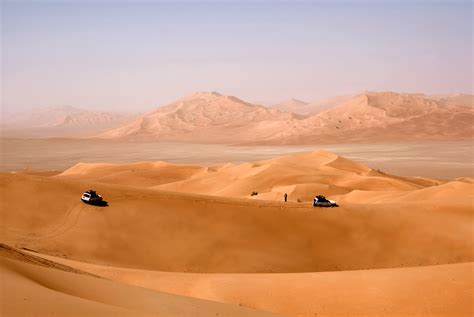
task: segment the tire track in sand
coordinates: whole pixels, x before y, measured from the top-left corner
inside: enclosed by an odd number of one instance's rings
[[[83,212],[87,206],[77,204],[69,209],[67,214],[65,218],[63,219],[61,223],[51,230],[40,234],[36,234],[34,238],[35,239],[55,238],[69,231],[75,227],[79,221]]]

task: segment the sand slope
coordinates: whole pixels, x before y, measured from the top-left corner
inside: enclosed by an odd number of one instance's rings
[[[183,141],[187,140],[223,143],[236,140],[236,135],[243,140],[253,139],[257,136],[266,138],[277,130],[281,122],[291,121],[296,118],[295,114],[281,111],[245,102],[233,96],[224,96],[216,92],[198,92],[180,99],[170,104],[144,115],[121,127],[103,133],[98,137],[108,139],[151,139]]]
[[[304,102],[296,99],[292,99],[285,101],[273,106],[273,107],[283,111],[291,112],[307,116],[315,115],[340,105],[347,101],[353,97],[353,95],[344,95],[342,96],[336,96],[312,102]]]
[[[474,95],[472,95],[459,93],[457,94],[449,94],[431,95],[427,97],[444,103],[453,105],[466,107],[471,108],[474,106]]]
[[[136,186],[176,192],[201,194],[228,197],[235,197],[272,200],[282,200],[284,193],[288,193],[290,201],[310,202],[316,194],[323,194],[329,196],[345,194],[355,190],[372,191],[411,191],[443,183],[436,180],[400,177],[383,174],[363,165],[325,151],[315,151],[306,153],[296,154],[255,162],[208,167],[172,164],[161,162],[149,162],[129,164],[86,164],[80,163],[56,176],[57,178]]]
[[[452,204],[448,201],[410,200],[367,205],[349,202],[343,204],[340,208],[327,210],[315,209],[308,204],[257,201],[174,193],[107,184],[81,182],[27,175],[2,174],[1,193],[4,206],[1,210],[2,224],[2,240],[18,246],[23,246],[53,255],[60,255],[92,262],[128,267],[167,271],[196,272],[306,272],[363,269],[451,263],[473,260],[473,246],[472,205]],[[109,202],[111,206],[103,208],[84,205],[79,199],[81,191],[95,187]],[[472,189],[472,184],[462,183],[469,187],[457,189],[455,199]]]
[[[466,107],[464,100],[452,98],[447,101],[443,99],[436,100],[422,95],[387,92],[367,92],[348,97],[342,97],[319,105],[303,105],[297,101],[290,104],[313,108],[314,114],[304,116],[248,103],[232,96],[224,96],[215,92],[210,93],[200,92],[180,99],[175,102],[144,115],[126,125],[106,132],[97,137],[111,139],[169,140],[208,143],[280,144],[320,144],[358,142],[362,143],[375,142],[426,140],[469,140],[474,131],[471,123],[474,118],[474,111],[472,107]]]
[[[473,110],[464,106],[436,101],[420,95],[404,94],[389,92],[368,92],[353,97],[340,105],[300,121],[296,129],[286,130],[284,129],[269,142],[276,144],[309,144],[358,142],[362,143],[373,142],[391,142],[404,140],[408,141],[419,140],[444,140],[469,139],[473,132],[472,122],[474,114]]]
[[[106,130],[120,126],[126,123],[132,119],[135,115],[101,111],[94,111],[68,106],[61,106],[59,107],[50,107],[41,109],[37,109],[30,112],[7,116],[0,121],[2,137],[20,137],[24,138],[51,137],[83,137],[97,134]]]
[[[0,241],[9,245],[0,245],[0,266],[7,304],[2,307],[4,315],[27,314],[157,316],[265,316],[265,311],[293,317],[369,315],[374,316],[426,315],[472,316],[474,241],[473,211],[474,189],[472,179],[462,178],[450,181],[388,175],[328,152],[318,151],[285,156],[263,161],[208,167],[152,162],[125,164],[79,164],[60,174],[0,173]],[[110,203],[106,208],[83,204],[79,199],[83,190],[94,188]],[[319,209],[311,207],[310,198],[319,193],[327,194],[339,202],[340,208]],[[283,192],[290,193],[290,202],[281,202]],[[259,190],[259,195],[249,196],[252,190]],[[31,250],[22,251],[9,246]]]
[[[173,164],[157,161],[159,162],[148,162],[124,164],[91,164],[79,163],[67,170],[59,174],[57,177],[64,178],[107,183],[128,185],[142,187],[151,187],[163,184],[177,182],[189,178],[206,171],[206,168],[192,165],[179,164]]]
[[[1,311],[4,316],[49,316],[53,315],[66,316],[276,316],[276,315],[243,307],[236,305],[224,304],[163,293],[117,283],[107,280],[83,274],[76,274],[60,270],[55,267],[48,268],[9,258],[10,249],[1,253],[0,260],[0,274],[2,281],[2,302]]]
[[[309,113],[306,108],[306,106],[310,103],[294,98],[292,98],[288,100],[285,100],[279,103],[272,106],[272,108],[287,112],[290,112],[302,115],[308,115]]]
[[[41,255],[50,259],[120,282],[175,294],[246,306],[291,316],[352,316],[356,315],[373,316],[398,316],[402,315],[419,316],[470,316],[474,311],[472,304],[474,278],[472,274],[474,262],[445,265],[388,269],[351,271],[306,273],[266,274],[203,274],[158,272],[97,265]],[[419,300],[422,293],[423,300]]]

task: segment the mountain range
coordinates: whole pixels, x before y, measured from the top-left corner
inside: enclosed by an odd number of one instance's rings
[[[273,106],[273,107],[282,111],[292,112],[297,114],[306,115],[304,116],[314,115],[332,108],[337,106],[345,102],[350,99],[354,95],[345,95],[339,96],[332,97],[325,99],[312,102],[307,102],[292,98],[288,100],[284,101]]]
[[[3,125],[3,134],[15,128],[29,131],[40,136],[78,136],[102,139],[170,141],[201,143],[222,143],[227,144],[270,145],[389,142],[456,140],[471,139],[473,134],[474,111],[473,104],[474,96],[462,94],[450,95],[431,95],[388,92],[364,92],[352,95],[339,96],[316,102],[306,102],[296,99],[291,99],[271,107],[250,103],[233,96],[228,96],[215,92],[197,92],[141,115],[132,116],[115,113],[89,111],[71,107],[48,108],[44,110],[9,118]]]
[[[124,124],[134,117],[129,114],[124,114],[115,112],[95,111],[69,106],[58,106],[36,109],[30,112],[25,112],[16,114],[6,115],[2,118],[1,129],[2,127],[2,135],[7,136],[40,137],[79,137],[89,135],[94,135],[101,132]]]
[[[445,96],[441,98],[432,98],[424,95],[389,92],[366,92],[351,96],[332,98],[333,102],[320,103],[326,105],[326,109],[312,112],[308,110],[307,114],[283,111],[281,105],[275,108],[252,104],[231,96],[225,96],[215,92],[199,92],[183,98],[149,113],[143,115],[125,125],[100,134],[97,138],[110,139],[126,139],[157,140],[212,143],[265,144],[277,145],[292,144],[316,144],[329,143],[401,141],[422,140],[454,140],[471,138],[473,131],[472,123],[474,118],[473,107],[464,101],[459,103],[456,96]],[[292,100],[293,107],[308,106],[303,101]]]

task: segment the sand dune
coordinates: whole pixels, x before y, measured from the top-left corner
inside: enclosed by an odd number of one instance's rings
[[[447,104],[458,106],[461,106],[471,108],[474,106],[474,95],[464,94],[459,93],[457,94],[445,94],[431,95],[427,97]]]
[[[472,106],[473,95],[427,95],[389,92],[365,92],[352,95],[335,97],[315,103],[307,103],[294,98],[273,107],[267,107],[246,102],[234,96],[225,96],[215,92],[197,92],[137,117],[109,112],[90,111],[72,107],[53,107],[5,118],[2,123],[2,136],[15,137],[92,137],[111,140],[172,141],[199,143],[242,144],[251,145],[326,144],[351,143],[398,142],[460,140],[469,140],[474,132],[472,125],[474,110]]]
[[[37,109],[29,112],[6,116],[2,118],[1,127],[2,136],[5,137],[71,137],[82,137],[97,134],[106,130],[123,125],[134,117],[134,115],[102,111],[94,111],[68,106],[62,106],[58,107],[50,107],[41,109]]]
[[[474,262],[445,265],[388,269],[309,273],[263,274],[206,274],[162,272],[103,266],[42,255],[40,256],[119,282],[174,294],[245,306],[290,316],[352,316],[356,315],[373,316],[399,315],[422,316],[470,316],[473,312],[472,302],[474,281],[471,275]],[[424,301],[418,300],[422,293]],[[341,297],[345,299],[341,305]]]
[[[351,99],[354,95],[346,95],[342,96],[338,96],[332,97],[322,100],[311,102],[304,102],[294,98],[280,103],[273,106],[275,108],[283,111],[292,112],[298,114],[307,116],[314,115],[318,114],[322,112],[338,106]]]
[[[201,92],[185,97],[145,115],[123,126],[106,132],[98,136],[99,138],[114,139],[166,140],[211,143],[276,144],[323,144],[334,143],[430,140],[469,140],[473,133],[472,122],[474,118],[473,107],[465,107],[465,101],[451,98],[449,102],[444,99],[437,100],[423,95],[388,92],[368,92],[347,97],[336,98],[320,105],[306,105],[298,101],[294,101],[280,107],[286,111],[251,104],[231,96],[224,96],[215,92],[209,93]],[[291,112],[285,112],[295,107],[314,108],[311,115],[297,115]],[[307,113],[312,112],[304,110],[299,113]]]
[[[130,164],[86,164],[80,163],[56,176],[58,178],[128,185],[176,192],[201,194],[228,197],[260,199],[281,200],[284,193],[289,194],[290,201],[311,201],[317,192],[328,196],[348,193],[354,190],[377,191],[409,191],[431,186],[442,182],[434,180],[406,178],[382,174],[363,165],[325,151],[315,151],[306,153],[284,156],[264,161],[208,167],[202,167],[191,165],[181,165],[162,162],[150,162]],[[259,195],[250,195],[255,192]]]
[[[472,109],[455,104],[447,104],[417,95],[388,92],[381,93],[370,92],[357,95],[338,106],[300,121],[297,131],[288,131],[284,130],[274,137],[273,141],[267,140],[268,142],[278,144],[315,144],[329,142],[336,143],[361,142],[397,142],[403,140],[441,140],[470,139],[473,133],[472,122],[474,113]]]
[[[401,202],[419,204],[427,204],[429,205],[437,203],[445,204],[449,201],[449,205],[453,207],[458,206],[469,206],[474,199],[474,193],[472,183],[461,181],[453,181],[443,184],[412,191],[387,192],[370,190],[355,190],[344,195],[335,195],[334,198],[344,202],[365,202],[373,204],[374,203],[394,203]]]
[[[0,249],[0,269],[5,286],[9,291],[4,311],[10,314],[98,315],[153,316],[265,316],[266,312],[295,317],[368,315],[372,316],[427,315],[472,316],[472,274],[474,255],[472,204],[474,198],[473,183],[468,177],[450,181],[388,175],[328,152],[317,151],[278,157],[262,161],[206,167],[155,162],[124,164],[79,164],[57,175],[26,173],[1,173],[0,241],[10,246],[31,250],[23,251],[2,245]],[[107,207],[88,206],[79,200],[83,190],[94,188],[110,203]],[[322,192],[339,202],[340,208],[319,209],[311,206],[311,197]],[[283,192],[290,193],[290,202],[282,202]]]
[[[0,275],[2,279],[2,315],[9,316],[50,316],[54,315],[65,316],[224,316],[276,316],[276,315],[236,305],[219,303],[163,293],[117,283],[104,279],[84,274],[76,274],[59,269],[55,266],[47,268],[43,266],[30,264],[18,259],[12,260],[9,256],[12,251],[11,249],[0,253]]]
[[[220,143],[235,140],[238,135],[242,140],[253,139],[258,135],[264,137],[272,134],[278,129],[281,122],[294,120],[295,114],[284,112],[245,102],[233,96],[224,96],[216,92],[198,92],[144,115],[122,127],[108,131],[100,135],[99,138],[112,139],[122,138],[145,139],[176,140],[180,141],[191,140],[195,142],[203,141]]]
[[[8,209],[2,208],[2,239],[16,246],[24,246],[49,254],[63,255],[80,260],[127,267],[168,271],[215,272],[308,272],[430,265],[473,260],[472,249],[472,206],[461,198],[471,193],[472,184],[464,183],[452,193],[451,200],[427,200],[424,189],[412,191],[414,196],[408,200],[398,199],[400,191],[394,191],[394,201],[388,200],[383,204],[367,204],[349,199],[340,208],[328,210],[315,209],[308,204],[288,203],[193,195],[109,184],[84,182],[28,175],[2,174],[2,193],[10,193],[2,198]],[[96,188],[109,202],[111,206],[103,208],[84,205],[78,200],[82,190]],[[427,194],[435,196],[445,189],[439,186]],[[273,173],[279,173],[281,169],[275,169]],[[465,203],[452,204],[458,200]]]
[[[91,181],[142,187],[150,187],[168,183],[176,182],[182,180],[187,179],[197,174],[205,172],[206,168],[192,165],[180,165],[161,162],[145,162],[141,163],[121,164],[89,164],[79,163],[67,170],[61,173],[58,177],[64,177],[86,181]]]
[[[287,112],[290,112],[302,115],[308,115],[309,113],[306,107],[309,103],[295,98],[291,98],[291,99],[283,101],[279,103],[272,106],[272,108]]]
[[[26,112],[17,114],[8,115],[1,120],[3,120],[2,124],[7,125],[13,126],[18,125],[22,127],[28,127],[32,128],[37,127],[46,127],[60,121],[64,118],[68,116],[83,112],[85,110],[70,106],[60,106],[58,107],[51,107],[40,109],[36,109],[30,112]]]

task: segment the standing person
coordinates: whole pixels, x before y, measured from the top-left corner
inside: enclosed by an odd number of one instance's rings
[[[287,202],[287,198],[288,196],[286,192],[284,195],[284,201]]]

